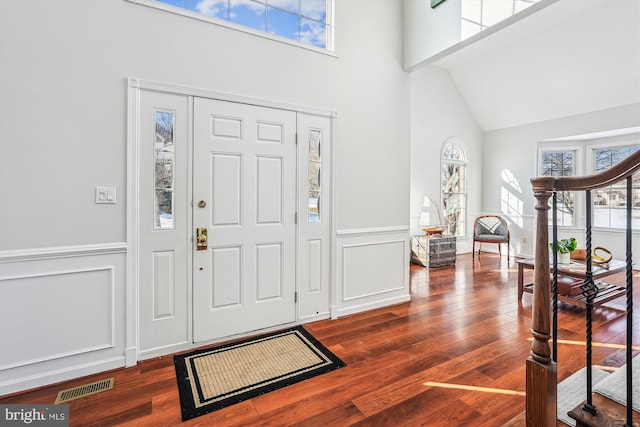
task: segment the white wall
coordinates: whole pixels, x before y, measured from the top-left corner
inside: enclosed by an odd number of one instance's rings
[[[403,30],[404,42],[403,48],[404,54],[404,68],[408,69],[461,41],[461,26],[460,22],[461,12],[461,0],[448,0],[431,9],[430,0],[403,0],[404,24]]]
[[[449,137],[458,137],[463,141],[469,159],[468,170],[468,209],[467,236],[470,236],[473,218],[481,208],[483,157],[482,133],[468,109],[448,71],[434,66],[425,66],[411,74],[411,180],[410,225],[413,233],[423,233],[417,228],[425,194],[436,201],[440,199],[441,186],[440,175],[440,158],[443,144]],[[470,251],[472,241],[468,238],[459,238],[457,248],[458,252]]]
[[[127,236],[126,214],[127,104],[127,77],[131,77],[259,99],[337,111],[334,230],[355,231],[376,250],[376,231],[370,239],[368,230],[399,230],[407,236],[409,196],[409,75],[402,70],[401,4],[393,0],[368,1],[364,0],[336,1],[338,57],[327,55],[121,0],[76,1],[72,0],[4,0],[0,4],[0,271],[0,298],[6,291],[2,283],[14,284],[8,272],[33,263],[64,259],[54,270],[81,271],[84,265],[102,261],[102,246],[114,245],[120,250],[113,275],[113,318],[97,318],[84,324],[114,325],[114,349],[92,352],[91,359],[67,361],[63,356],[47,366],[53,355],[39,355],[45,365],[31,365],[11,375],[16,378],[34,374],[28,386],[101,370],[105,360],[123,364],[123,347],[135,351],[135,344],[123,329],[125,312],[135,317],[135,307],[124,307]],[[374,293],[408,294],[407,264],[403,245],[394,245],[396,280],[370,283]],[[112,186],[117,188],[117,204],[95,205],[96,186]],[[86,348],[91,342],[79,342],[58,327],[56,337],[66,342],[59,350]],[[47,317],[26,307],[21,314],[34,324],[47,322]],[[349,281],[358,282],[357,269],[345,264],[334,268],[350,272]],[[20,388],[20,384],[0,382],[0,393]],[[366,296],[366,280],[373,278],[364,275],[357,291]],[[84,302],[75,299],[63,308],[69,310]],[[0,335],[6,333],[7,324],[1,324]]]
[[[536,175],[536,143],[543,140],[632,127],[640,125],[640,103],[596,112],[488,132],[484,133],[484,150],[482,182],[484,189],[493,188],[497,191],[482,191],[482,205],[484,210],[497,212],[501,212],[502,192],[497,190],[505,186],[503,172],[510,171],[522,190],[523,214],[522,227],[510,226],[512,243],[516,253],[525,256],[531,256],[534,252],[534,233],[535,229],[534,216],[535,199],[531,189],[530,178]],[[604,246],[612,248],[624,248],[619,235],[608,233],[607,236],[598,237]],[[636,246],[640,245],[640,239],[636,239]],[[623,249],[618,249],[615,253],[623,253]],[[526,243],[521,242],[524,236]]]
[[[13,0],[0,2],[0,93],[0,151],[0,250],[125,241],[126,80],[128,76],[338,111],[337,228],[352,228],[407,224],[409,143],[408,114],[409,77],[401,68],[401,6],[392,0],[337,2],[339,59],[122,0],[73,1]],[[117,205],[95,205],[94,196],[95,186],[116,186],[118,201]]]

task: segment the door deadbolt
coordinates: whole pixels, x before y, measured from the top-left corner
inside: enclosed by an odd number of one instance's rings
[[[207,204],[205,200],[200,200],[198,203],[198,207],[203,208],[205,208]]]
[[[208,234],[207,229],[208,228],[205,227],[201,228],[197,228],[196,233],[196,249],[199,250],[207,250],[208,248]]]

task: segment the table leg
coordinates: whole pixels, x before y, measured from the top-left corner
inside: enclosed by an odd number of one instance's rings
[[[522,263],[518,264],[518,301],[522,300],[524,281],[524,266]]]

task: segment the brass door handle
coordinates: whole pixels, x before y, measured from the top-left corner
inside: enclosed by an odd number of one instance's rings
[[[208,248],[208,231],[206,227],[201,227],[203,228],[197,228],[196,231],[196,249],[199,250],[207,250]]]

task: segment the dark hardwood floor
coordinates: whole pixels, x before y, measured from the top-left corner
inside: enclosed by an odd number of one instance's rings
[[[525,361],[529,354],[531,318],[531,295],[525,293],[521,302],[517,301],[517,269],[514,259],[508,264],[506,258],[484,253],[473,262],[470,254],[458,256],[456,265],[431,269],[411,265],[411,302],[332,320],[321,321],[304,325],[312,334],[347,363],[346,367],[182,423],[172,356],[145,361],[132,368],[118,370],[10,396],[0,397],[0,403],[52,403],[60,390],[115,376],[115,389],[69,402],[71,426],[175,426],[290,426],[501,426],[522,412],[525,406]],[[624,351],[615,345],[625,343],[624,297],[595,310],[594,340],[601,344],[593,349],[593,360],[600,364],[615,367],[623,365]],[[563,379],[584,366],[584,309],[561,303],[560,316],[558,380]],[[640,308],[640,297],[636,291],[635,306]],[[637,290],[640,276],[636,271],[634,279]],[[635,329],[640,321],[636,314]]]

